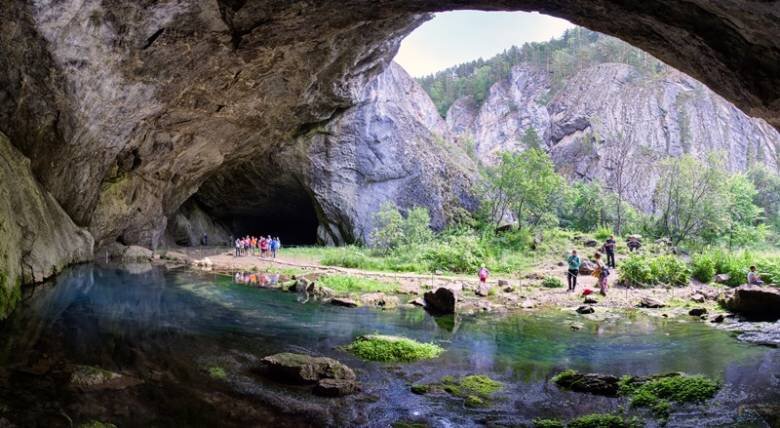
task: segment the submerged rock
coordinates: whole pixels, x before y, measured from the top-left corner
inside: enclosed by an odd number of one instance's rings
[[[448,288],[439,287],[435,292],[426,292],[424,295],[425,306],[426,310],[434,315],[446,315],[455,313],[456,305],[456,296],[454,291]]]
[[[355,380],[356,376],[352,369],[337,360],[326,357],[315,357],[303,354],[289,353],[280,353],[264,357],[261,361],[261,370],[267,376],[286,383],[297,384],[312,384],[317,383],[322,379]]]
[[[572,370],[567,370],[556,375],[552,380],[560,387],[577,392],[587,393],[612,397],[617,396],[619,389],[619,378],[615,376],[595,373],[579,373]]]
[[[352,299],[347,298],[335,297],[329,300],[332,305],[353,308],[359,306],[358,302]]]
[[[780,319],[780,290],[765,286],[744,285],[735,289],[734,296],[727,301],[726,305],[728,309],[741,315],[750,320],[763,321],[774,321]]]
[[[704,315],[708,312],[706,308],[693,308],[687,313],[691,316],[695,316],[698,317]]]
[[[70,378],[70,385],[75,388],[86,391],[99,390],[120,390],[143,383],[144,382],[139,379],[114,372],[91,366],[79,365],[73,367]]]
[[[354,394],[360,390],[360,385],[355,379],[337,379],[328,378],[324,379],[321,379],[314,388],[313,392],[317,395],[329,397],[336,397]]]
[[[368,293],[360,296],[360,300],[364,305],[377,307],[382,308],[394,308],[398,306],[400,301],[397,296],[391,296],[381,292],[379,293]]]

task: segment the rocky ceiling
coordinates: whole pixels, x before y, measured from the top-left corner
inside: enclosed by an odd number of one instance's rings
[[[361,86],[387,66],[403,37],[427,19],[430,12],[460,9],[540,11],[624,39],[697,78],[753,116],[761,117],[780,128],[780,3],[773,1],[719,0],[532,0],[331,0],[309,1],[271,0],[46,0],[6,0],[0,11],[0,130],[30,159],[34,175],[80,226],[88,227],[99,245],[113,240],[155,246],[165,228],[166,219],[206,181],[216,182],[241,173],[243,165],[272,163],[271,154],[296,143],[296,138],[320,127],[352,105]]]

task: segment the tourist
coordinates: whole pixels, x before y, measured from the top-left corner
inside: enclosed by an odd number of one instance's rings
[[[764,285],[764,282],[760,279],[760,275],[758,274],[756,270],[756,266],[752,265],[754,266],[750,266],[749,271],[747,276],[748,284],[753,285]]]
[[[204,233],[202,238],[201,241],[201,245],[204,246],[208,246],[208,237],[207,233]]]
[[[267,255],[269,242],[268,241],[265,237],[261,237],[259,242],[260,248],[260,257],[266,257]]]
[[[478,276],[481,284],[485,284],[489,276],[489,272],[487,268],[483,265],[481,267],[478,272]]]
[[[630,252],[633,252],[637,250],[641,247],[641,241],[639,236],[635,235],[629,235],[627,241],[627,247],[629,248]]]
[[[278,237],[274,237],[276,238],[272,239],[270,248],[271,248],[272,257],[275,259],[280,245],[280,242]]]
[[[605,242],[603,247],[607,256],[607,266],[612,268],[616,268],[615,261],[615,253],[616,243],[615,236],[611,235]]]
[[[596,252],[594,256],[596,268],[593,272],[593,276],[595,276],[598,280],[598,284],[601,296],[606,296],[607,288],[608,288],[607,279],[610,273],[608,266],[604,264],[601,253]]]
[[[234,243],[235,249],[235,257],[236,257],[240,256],[241,248],[241,240],[237,238]]]
[[[567,273],[568,291],[574,292],[576,288],[578,274],[581,261],[577,254],[576,250],[573,249],[567,259],[568,265],[568,275]]]

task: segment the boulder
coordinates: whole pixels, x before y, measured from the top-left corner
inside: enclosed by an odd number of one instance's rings
[[[571,330],[576,331],[580,330],[585,326],[581,323],[577,322],[573,322],[569,324]]]
[[[707,298],[703,295],[698,293],[694,293],[696,294],[691,295],[690,300],[696,303],[703,303],[706,299]]]
[[[726,274],[718,274],[714,276],[714,281],[717,283],[725,283],[730,280],[730,275]]]
[[[134,245],[129,245],[126,249],[122,255],[121,259],[125,262],[129,262],[148,261],[152,260],[153,252],[146,248]]]
[[[582,305],[584,306],[579,306],[576,310],[577,313],[582,314],[591,314],[595,312],[595,310],[592,306],[586,305]]]
[[[592,274],[596,267],[595,263],[592,262],[588,260],[582,260],[579,269],[579,273],[584,275],[588,275]]]
[[[598,246],[598,241],[591,239],[584,241],[584,246],[589,247],[594,247]]]
[[[708,312],[706,308],[693,308],[687,313],[691,316],[699,317],[706,314]]]
[[[336,292],[329,288],[318,284],[314,282],[309,284],[306,290],[311,295],[321,299],[326,299],[331,298],[336,296]]]
[[[177,263],[189,264],[192,260],[185,254],[180,252],[172,251],[167,251],[161,258],[165,260],[173,261]]]
[[[619,389],[619,380],[616,376],[593,373],[579,373],[571,371],[567,371],[555,377],[555,383],[560,387],[572,391],[612,397],[617,396]]]
[[[780,319],[780,290],[766,286],[744,285],[734,289],[734,296],[726,302],[726,307],[730,310],[741,315],[751,321],[775,321]]]
[[[715,316],[709,321],[712,323],[721,323],[723,322],[725,318],[723,314],[719,314]]]
[[[590,296],[586,296],[584,300],[583,301],[584,304],[596,304],[599,302],[594,297]]]
[[[481,297],[485,297],[489,296],[490,286],[486,284],[482,283],[480,283],[477,287],[474,292],[476,295]]]
[[[509,286],[509,281],[504,279],[499,279],[497,283],[499,287],[504,287]]]
[[[360,390],[360,385],[355,379],[338,379],[326,378],[319,380],[313,390],[313,392],[317,395],[328,397],[339,397],[354,394]]]
[[[356,377],[354,372],[349,367],[334,359],[326,357],[315,357],[303,354],[289,353],[281,353],[264,357],[261,361],[261,371],[267,376],[286,383],[295,384],[314,384],[323,379],[349,380],[354,381]]]
[[[330,300],[330,303],[336,306],[346,307],[353,308],[358,306],[360,304],[354,300],[347,298],[346,298],[335,297]]]
[[[510,285],[505,287],[504,286],[503,291],[506,293],[511,293],[515,290],[513,286]]]
[[[296,279],[293,283],[288,286],[288,291],[301,293],[306,292],[309,287],[309,283],[306,279],[302,278]]]
[[[91,366],[78,365],[71,368],[70,382],[70,386],[82,391],[113,390],[119,390],[134,386],[144,382],[138,379],[118,373]]]
[[[396,308],[399,304],[399,298],[396,296],[389,296],[383,293],[379,292],[380,293],[368,293],[360,296],[360,300],[364,305],[377,307],[384,308]]]
[[[424,295],[425,307],[427,311],[434,315],[442,315],[453,314],[455,313],[456,299],[456,295],[453,290],[441,287],[433,292],[426,292]]]
[[[413,306],[424,307],[425,305],[425,303],[423,299],[418,297],[410,301],[409,300],[409,304]]]
[[[637,306],[643,308],[662,308],[666,306],[663,302],[654,298],[650,297],[643,297]]]

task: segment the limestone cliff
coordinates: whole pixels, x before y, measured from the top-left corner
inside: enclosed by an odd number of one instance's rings
[[[4,317],[20,297],[20,283],[39,282],[60,271],[69,264],[86,261],[92,259],[93,239],[89,233],[75,225],[51,195],[40,187],[30,171],[30,161],[11,145],[5,135],[0,132],[0,320]]]
[[[745,171],[752,163],[761,162],[774,171],[780,171],[780,133],[763,120],[751,118],[695,80],[673,69],[648,78],[629,65],[608,63],[584,69],[566,82],[561,88],[555,89],[547,72],[528,66],[515,66],[509,79],[494,84],[485,102],[478,107],[468,99],[460,99],[448,110],[447,121],[451,132],[475,150],[478,157],[488,163],[494,162],[499,151],[519,151],[528,147],[521,141],[530,127],[534,129],[543,147],[550,152],[558,170],[572,179],[601,180],[609,186],[612,181],[612,157],[623,156],[632,158],[629,164],[638,177],[628,190],[632,202],[647,209],[651,208],[651,196],[657,176],[652,169],[653,160],[689,153],[702,158],[713,152],[722,152],[730,171]]]

